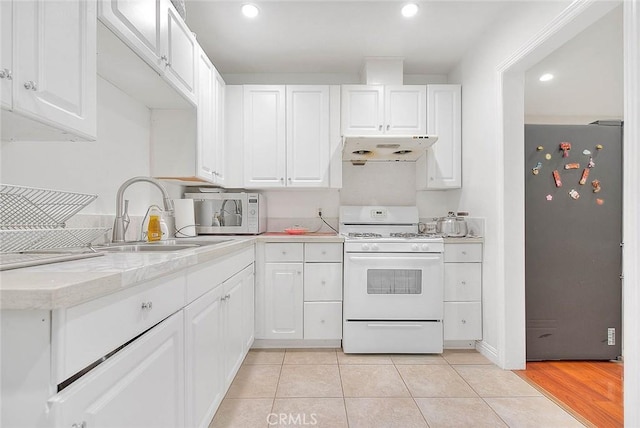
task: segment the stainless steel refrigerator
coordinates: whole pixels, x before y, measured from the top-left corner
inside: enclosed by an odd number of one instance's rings
[[[621,355],[622,292],[621,288],[622,192],[622,124],[618,122],[599,122],[587,125],[525,125],[525,228],[526,350],[527,360],[609,360]]]

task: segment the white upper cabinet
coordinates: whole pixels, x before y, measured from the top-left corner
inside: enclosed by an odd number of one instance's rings
[[[114,33],[148,64],[165,78],[167,82],[192,104],[196,104],[197,42],[192,34],[169,0],[99,0],[98,16],[101,22]],[[107,76],[108,80],[113,80],[121,86],[126,86],[127,82],[120,82],[122,76]],[[112,64],[104,66],[103,74],[113,74]],[[109,54],[113,53],[113,45],[105,43],[105,49],[109,47]],[[134,86],[133,92],[141,90]],[[129,76],[129,80],[134,80],[134,76]],[[142,84],[149,86],[148,82]]]
[[[215,181],[216,165],[217,161],[216,146],[216,132],[214,119],[216,106],[215,103],[215,87],[214,83],[215,75],[215,69],[204,51],[200,50],[198,56],[198,81],[197,134],[197,162],[198,166],[196,176],[207,181]]]
[[[287,168],[287,186],[298,187],[328,187],[329,173],[329,86],[286,86]]]
[[[422,135],[426,134],[426,87],[422,85],[342,85],[342,135]]]
[[[428,149],[427,153],[416,162],[417,190],[441,190],[461,188],[462,184],[461,121],[461,85],[440,84],[427,86],[428,121],[427,132],[438,136],[438,142]]]
[[[214,114],[213,119],[214,125],[215,151],[215,157],[214,182],[219,185],[225,185],[227,181],[226,178],[226,168],[227,160],[226,156],[225,125],[225,115],[226,85],[220,73],[214,67],[214,77],[213,81],[214,89]]]
[[[10,1],[0,1],[0,92],[0,103],[2,108],[6,109],[10,109],[13,103],[12,98],[13,76],[12,48],[13,36],[12,7],[13,3]]]
[[[384,87],[377,85],[342,85],[342,106],[341,110],[342,118],[342,135],[373,135],[382,133],[384,120],[384,105],[383,101],[384,93]]]
[[[329,86],[284,85],[246,85],[244,89],[244,162],[245,186],[256,188],[279,187],[328,187],[329,181],[330,123],[329,109],[330,97]]]
[[[195,90],[196,74],[195,70],[196,58],[196,53],[198,50],[198,45],[192,33],[174,8],[168,0],[162,0],[160,4],[164,6],[164,17],[165,23],[161,25],[162,35],[162,51],[161,60],[164,60],[164,71],[166,79],[195,104]]]
[[[245,85],[243,98],[244,111],[244,162],[245,186],[257,188],[270,187],[284,187],[286,175],[286,145],[285,122],[285,85]]]
[[[56,129],[90,140],[96,139],[96,12],[95,3],[86,1],[62,1],[27,0],[23,1],[2,1],[2,64],[0,68],[2,75],[2,107]],[[21,130],[16,128],[17,119],[11,123],[3,118],[3,126],[8,126],[12,135],[2,134],[9,138],[21,139]]]

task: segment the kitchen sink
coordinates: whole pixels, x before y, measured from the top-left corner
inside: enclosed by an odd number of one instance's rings
[[[198,248],[204,246],[214,245],[230,241],[232,239],[216,239],[214,240],[188,241],[188,242],[183,241],[171,240],[155,242],[151,243],[145,242],[115,243],[97,247],[93,247],[100,252],[125,252],[129,253],[134,252],[172,252]]]

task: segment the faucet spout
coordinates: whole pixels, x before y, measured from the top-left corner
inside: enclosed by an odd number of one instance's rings
[[[118,190],[116,197],[116,215],[114,223],[112,238],[112,242],[124,242],[125,229],[124,220],[125,213],[124,210],[124,192],[131,184],[139,182],[147,182],[152,184],[158,188],[162,193],[164,210],[167,212],[173,213],[174,209],[173,203],[166,189],[160,181],[152,177],[138,176],[125,181]]]

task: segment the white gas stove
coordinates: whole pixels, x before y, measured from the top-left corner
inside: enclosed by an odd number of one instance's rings
[[[443,345],[442,321],[443,317],[443,237],[418,234],[418,211],[416,207],[343,206],[340,210],[339,232],[345,237],[344,276],[344,314],[343,347],[345,353],[441,353]]]

